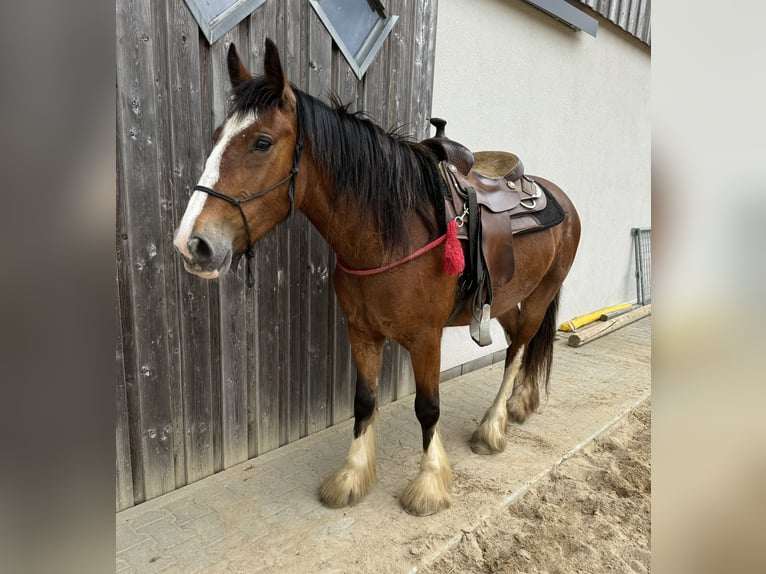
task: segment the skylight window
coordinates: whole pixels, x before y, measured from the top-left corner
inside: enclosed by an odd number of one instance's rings
[[[397,20],[398,16],[386,16],[385,8],[381,0],[310,0],[311,5],[331,35],[358,78],[361,79],[374,59]]]
[[[211,45],[253,12],[267,0],[185,0],[188,7],[208,41]]]

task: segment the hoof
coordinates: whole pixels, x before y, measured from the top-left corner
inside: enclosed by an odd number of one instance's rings
[[[321,502],[326,506],[332,508],[340,508],[354,505],[361,501],[369,492],[375,479],[374,469],[371,475],[363,476],[363,473],[344,467],[338,471],[325,479],[320,486],[319,497]]]
[[[451,504],[450,493],[452,485],[452,471],[438,433],[435,433],[428,449],[424,454],[421,460],[419,474],[409,485],[400,498],[400,502],[405,511],[416,516],[427,516],[448,508]]]
[[[507,442],[507,438],[503,435],[502,439],[490,442],[479,435],[479,430],[476,430],[470,442],[470,448],[475,454],[482,455],[490,455],[497,454],[505,450]]]
[[[480,425],[474,433],[471,439],[470,444],[471,450],[476,454],[485,455],[496,454],[505,450],[507,439],[505,432],[507,421],[507,414],[503,412],[495,414],[488,411]]]
[[[410,484],[400,498],[400,502],[404,510],[410,514],[417,516],[428,516],[450,507],[451,501],[449,490],[451,485],[438,473],[421,472]]]
[[[362,500],[369,492],[376,479],[375,443],[374,432],[374,426],[370,425],[363,434],[352,441],[346,460],[339,470],[325,479],[320,486],[319,495],[320,501],[326,506],[333,508],[339,508],[356,504]]]

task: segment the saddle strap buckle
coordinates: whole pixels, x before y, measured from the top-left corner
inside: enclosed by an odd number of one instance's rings
[[[464,204],[464,209],[461,215],[455,217],[455,221],[457,222],[457,226],[458,228],[462,228],[463,227],[465,223],[465,219],[469,212],[468,204],[466,201]]]
[[[542,191],[535,181],[530,178],[526,176],[523,176],[524,179],[532,184],[533,188],[535,191],[534,195],[530,195],[524,190],[522,184],[522,192],[529,196],[521,200],[520,203],[523,207],[530,210],[535,208],[537,204],[537,199],[542,198]]]

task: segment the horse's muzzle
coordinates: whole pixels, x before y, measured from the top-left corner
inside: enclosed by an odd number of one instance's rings
[[[213,279],[218,277],[231,265],[231,249],[216,248],[215,245],[203,237],[195,234],[190,237],[183,249],[176,243],[175,248],[182,256],[184,260],[184,266],[187,271],[206,279]]]

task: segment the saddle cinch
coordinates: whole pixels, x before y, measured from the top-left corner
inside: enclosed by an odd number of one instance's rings
[[[470,334],[479,346],[486,346],[492,342],[489,328],[493,289],[501,288],[513,278],[514,269],[513,235],[542,228],[543,224],[530,214],[542,211],[547,206],[547,196],[540,185],[524,173],[523,164],[517,156],[509,152],[483,151],[473,153],[461,144],[445,136],[446,120],[431,117],[431,123],[436,129],[435,136],[421,142],[432,150],[440,161],[438,167],[447,188],[445,199],[447,221],[455,218],[458,222],[458,238],[462,240],[466,265],[460,280],[455,308],[448,324],[461,312],[469,298],[473,294]]]

